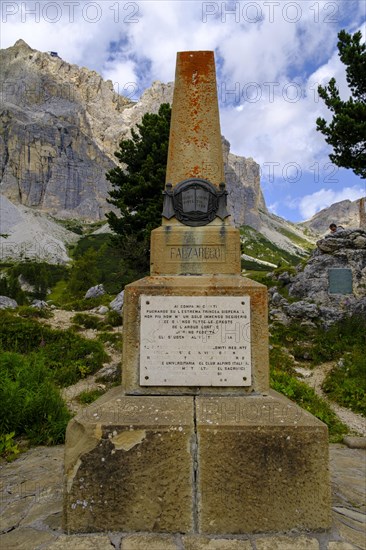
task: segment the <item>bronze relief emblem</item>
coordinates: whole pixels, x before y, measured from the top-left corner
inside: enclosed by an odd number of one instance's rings
[[[229,215],[226,208],[227,193],[225,189],[225,184],[221,183],[219,190],[207,180],[193,178],[180,182],[173,190],[171,184],[167,184],[164,193],[164,197],[163,216],[168,219],[175,217],[182,223],[189,226],[201,226],[206,225],[215,219],[216,215],[222,219]]]

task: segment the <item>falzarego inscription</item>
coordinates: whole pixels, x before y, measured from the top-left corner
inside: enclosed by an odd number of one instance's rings
[[[173,262],[200,262],[204,261],[211,262],[209,261],[218,262],[225,262],[225,248],[222,246],[217,246],[213,247],[207,246],[173,246],[169,247],[169,254],[168,261]]]
[[[249,297],[219,296],[151,296],[141,295],[141,326],[140,375],[140,385],[145,386],[251,386],[250,307]]]

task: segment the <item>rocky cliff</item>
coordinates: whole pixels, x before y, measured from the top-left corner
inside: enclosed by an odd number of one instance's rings
[[[346,229],[353,228],[358,228],[360,225],[359,200],[352,201],[348,200],[344,200],[333,204],[330,207],[323,209],[316,214],[309,220],[298,225],[306,227],[319,234],[323,234],[329,230],[329,226],[332,222],[342,226]]]
[[[110,185],[104,175],[115,163],[114,154],[121,139],[129,137],[131,128],[140,122],[146,112],[157,112],[161,103],[172,102],[173,84],[156,82],[134,103],[114,92],[112,81],[105,81],[96,72],[70,64],[59,58],[33,49],[19,39],[14,46],[0,52],[0,63],[3,70],[0,76],[0,192],[16,206],[28,207],[39,213],[50,214],[58,219],[69,218],[90,221],[102,220],[111,207],[106,201]],[[228,194],[228,206],[233,224],[237,227],[246,225],[266,234],[267,238],[296,256],[303,253],[302,239],[307,239],[302,229],[267,212],[260,185],[259,165],[252,159],[231,154],[229,142],[223,137],[223,153]],[[28,215],[25,208],[21,215]]]
[[[348,229],[334,234],[329,234],[317,242],[317,246],[304,268],[298,270],[297,274],[293,276],[283,272],[278,278],[286,287],[290,297],[300,300],[294,303],[290,303],[273,288],[270,293],[271,319],[286,323],[292,318],[295,318],[312,322],[318,319],[327,325],[347,315],[353,314],[366,315],[366,231],[362,229]],[[338,288],[330,283],[330,270],[338,272]],[[339,284],[345,276],[351,284],[342,290]]]
[[[136,104],[115,93],[111,81],[105,81],[94,71],[68,64],[60,58],[31,49],[24,41],[20,40],[12,47],[1,51],[0,66],[5,67],[0,82],[2,91],[0,132],[1,176],[1,192],[13,202],[38,209],[61,218],[74,217],[90,220],[104,219],[104,212],[111,209],[106,202],[109,186],[104,173],[114,165],[114,153],[121,139],[129,136],[130,129],[138,123],[145,112],[157,112],[161,103],[172,101],[173,85],[156,82],[142,96]],[[233,223],[238,226],[246,223],[260,229],[258,209],[266,210],[260,187],[259,167],[253,160],[235,156],[230,153],[230,144],[224,139],[224,151],[229,197]]]

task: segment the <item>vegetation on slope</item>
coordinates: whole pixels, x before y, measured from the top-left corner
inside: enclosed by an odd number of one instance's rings
[[[241,253],[253,257],[253,260],[243,259],[242,264],[243,269],[251,270],[266,271],[273,269],[273,267],[264,265],[256,262],[255,259],[270,263],[275,266],[284,265],[292,266],[297,265],[300,261],[300,257],[279,247],[268,239],[261,233],[249,226],[244,226],[240,227],[241,245]],[[298,236],[291,234],[295,238],[291,239],[293,240]],[[297,245],[301,245],[298,241]],[[310,244],[304,240],[305,243]]]

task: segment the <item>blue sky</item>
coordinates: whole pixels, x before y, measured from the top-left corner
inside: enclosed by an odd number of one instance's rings
[[[90,1],[86,0],[64,1],[2,1],[1,8],[1,48],[10,47],[21,37],[33,48],[43,51],[55,50],[66,61],[93,69],[112,81],[120,93],[136,98],[156,80],[167,82],[174,80],[176,52],[187,50],[215,50],[222,134],[230,141],[233,153],[253,158],[261,167],[261,182],[267,205],[274,213],[293,221],[306,220],[322,208],[344,199],[354,200],[366,194],[366,182],[349,171],[331,165],[328,157],[329,149],[322,135],[314,129],[317,116],[329,117],[329,112],[317,93],[317,85],[326,83],[335,75],[342,97],[348,97],[344,68],[338,57],[337,34],[341,27],[353,33],[361,29],[365,38],[366,0],[261,0],[240,2],[158,1]]]

